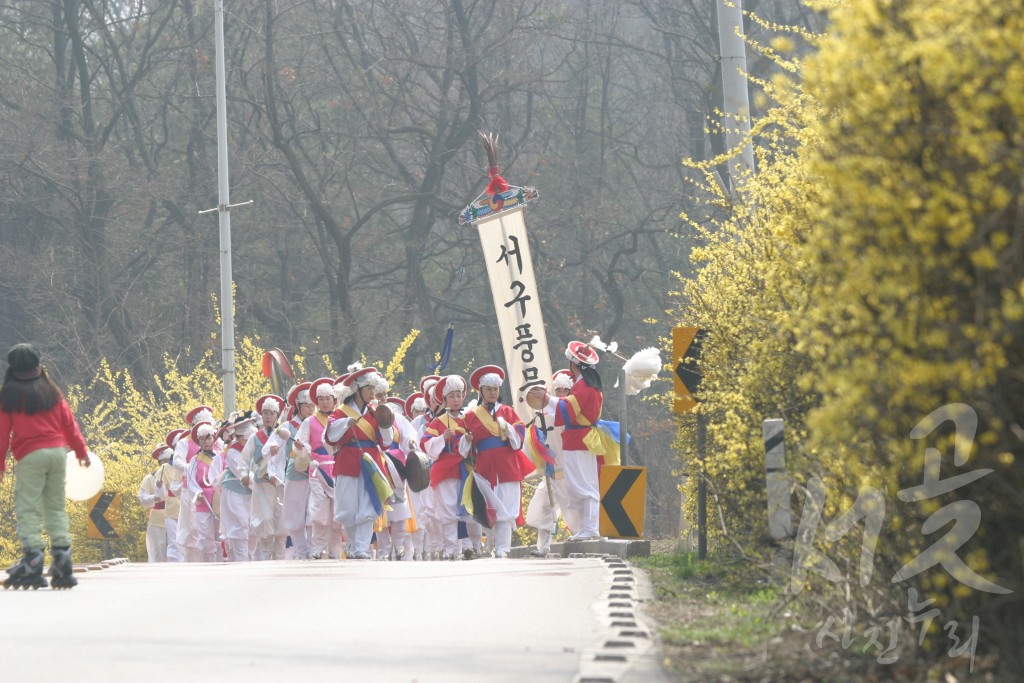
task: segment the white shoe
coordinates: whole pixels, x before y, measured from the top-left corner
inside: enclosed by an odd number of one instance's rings
[[[360,560],[367,560],[372,559],[368,552],[362,551],[357,551],[348,556],[349,559]]]
[[[509,555],[508,554],[507,552],[501,551],[495,551],[494,554],[494,558],[497,559],[507,559]]]

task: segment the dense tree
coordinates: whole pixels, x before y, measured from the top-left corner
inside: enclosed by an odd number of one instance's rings
[[[400,389],[431,367],[449,323],[456,327],[453,369],[502,356],[475,231],[455,225],[455,213],[484,189],[486,160],[477,142],[477,129],[499,133],[502,171],[512,183],[538,186],[543,198],[527,212],[551,348],[596,332],[633,349],[667,333],[642,321],[662,317],[672,270],[688,272],[689,240],[669,240],[687,203],[680,157],[706,148],[703,121],[712,108],[715,64],[714,32],[705,6],[668,1],[413,0],[402,2],[226,2],[227,82],[232,198],[256,203],[233,214],[236,331],[308,356],[310,373],[345,365],[370,349],[397,345],[411,327],[424,330],[410,351]],[[217,345],[217,219],[196,212],[217,205],[212,6],[191,0],[149,3],[119,0],[6,1],[0,4],[0,143],[0,345],[30,338],[41,344],[64,384],[88,382],[102,357],[146,386],[168,352],[186,371]],[[639,459],[671,469],[665,417],[658,406],[638,404]],[[666,502],[673,496],[668,475],[657,498]],[[674,509],[657,517],[675,521]]]

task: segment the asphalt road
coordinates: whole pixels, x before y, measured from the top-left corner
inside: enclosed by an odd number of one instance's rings
[[[80,585],[71,591],[0,591],[0,677],[5,683],[144,681],[148,683],[192,681],[391,681],[411,683],[545,682],[652,680],[661,678],[643,659],[651,644],[642,621],[622,621],[637,587],[619,560],[585,558],[560,560],[481,560],[457,562],[298,561],[233,564],[125,564],[79,575]]]

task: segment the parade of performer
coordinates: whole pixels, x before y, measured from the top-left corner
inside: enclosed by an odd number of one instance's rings
[[[335,481],[332,473],[334,458],[324,440],[324,433],[336,405],[335,380],[329,377],[323,377],[311,382],[310,395],[316,402],[317,410],[313,415],[302,422],[294,437],[293,453],[296,453],[296,466],[307,465],[309,476],[309,520],[311,528],[310,544],[312,549],[311,555],[315,560],[325,556],[332,559],[340,558],[343,547],[343,536],[341,526],[334,518]]]
[[[184,482],[182,499],[190,501],[195,511],[194,524],[195,533],[187,550],[190,561],[214,562],[218,560],[218,522],[214,506],[215,478],[211,472],[217,454],[214,449],[218,429],[210,422],[199,422],[192,427],[190,434],[191,438],[199,447],[187,467]]]
[[[256,429],[255,425],[257,418],[255,413],[241,413],[232,420],[231,427],[232,441],[222,453],[223,469],[219,476],[221,489],[220,504],[220,530],[227,549],[227,561],[232,562],[243,562],[252,559],[255,551],[255,537],[250,535],[250,514],[253,492],[248,466],[248,458],[244,451]]]
[[[571,364],[569,368],[574,380],[568,396],[561,398],[549,396],[545,387],[535,387],[529,391],[527,398],[530,407],[543,410],[554,425],[564,427],[562,442],[566,486],[568,497],[566,513],[579,515],[580,531],[570,540],[581,540],[599,537],[600,499],[597,456],[587,448],[584,439],[600,418],[603,402],[601,381],[596,369],[599,358],[596,350],[583,342],[570,341],[564,354]]]
[[[494,543],[494,557],[507,558],[510,551],[513,526],[521,515],[521,482],[534,468],[533,464],[521,450],[525,434],[524,424],[513,408],[500,402],[500,391],[505,379],[505,371],[498,366],[488,365],[475,369],[470,377],[470,386],[479,392],[480,398],[477,405],[465,413],[466,436],[459,442],[459,452],[464,459],[475,453],[475,475],[477,484],[486,499],[490,516],[493,510],[492,532]]]
[[[440,528],[440,538],[442,545],[441,559],[452,560],[462,559],[462,555],[459,551],[458,526],[460,518],[468,524],[473,521],[461,504],[463,483],[468,475],[464,458],[459,449],[459,443],[467,432],[462,412],[462,406],[465,399],[466,381],[458,375],[447,375],[437,382],[432,389],[435,401],[444,405],[444,411],[427,426],[421,441],[421,448],[433,462],[430,473],[431,486],[434,494],[434,512]],[[477,542],[480,538],[478,530]],[[472,523],[478,529],[479,525]]]
[[[368,366],[345,375],[344,384],[352,392],[331,418],[326,435],[327,442],[336,449],[333,472],[336,491],[334,517],[343,526],[351,548],[350,559],[369,559],[375,521],[381,516],[388,501],[382,500],[370,481],[372,474],[363,475],[368,465],[363,463],[365,453],[382,473],[388,472],[382,448],[390,444],[393,438],[391,429],[394,419],[391,409],[377,403],[375,395],[377,369]]]
[[[550,551],[550,543],[557,528],[557,524],[560,514],[571,534],[579,530],[579,517],[567,506],[568,494],[566,489],[562,449],[562,435],[565,426],[550,426],[545,437],[545,443],[555,460],[550,472],[546,472],[537,487],[527,509],[525,519],[527,524],[537,530],[537,544],[530,554],[545,557]],[[574,382],[572,374],[569,370],[562,369],[554,373],[551,382],[551,392],[557,399],[568,396]]]
[[[248,471],[247,476],[252,492],[250,516],[250,532],[255,544],[253,559],[258,560],[284,559],[287,534],[284,529],[282,496],[285,477],[280,443],[274,444],[265,455],[264,450],[274,436],[284,403],[280,397],[268,393],[258,398],[255,403],[256,412],[259,416],[260,425],[247,440],[242,452],[243,461]],[[289,430],[285,441],[289,440],[292,434]]]
[[[151,458],[158,462],[157,470],[146,475],[141,482],[137,495],[140,505],[149,511],[147,520],[146,537],[147,561],[151,563],[168,561],[168,527],[166,523],[169,492],[165,481],[166,471],[171,469],[170,462],[174,451],[165,444],[161,444],[151,454]]]

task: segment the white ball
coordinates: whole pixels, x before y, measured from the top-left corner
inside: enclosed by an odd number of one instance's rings
[[[88,451],[90,466],[85,468],[79,464],[74,451],[67,452],[65,491],[67,499],[74,501],[83,501],[91,498],[100,492],[104,481],[104,469],[102,460],[93,452]]]

